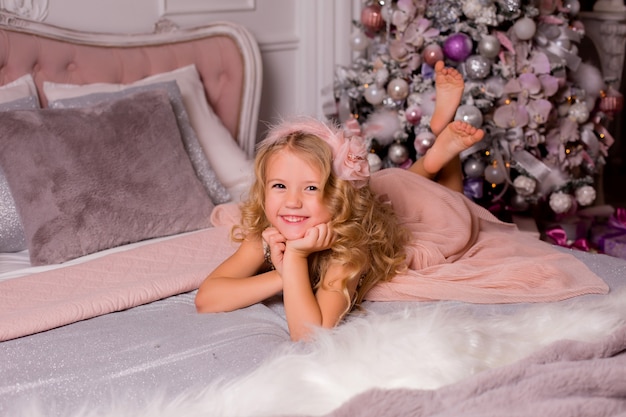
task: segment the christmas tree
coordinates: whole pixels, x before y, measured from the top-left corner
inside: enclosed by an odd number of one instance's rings
[[[466,80],[463,98],[455,117],[485,130],[485,139],[461,155],[464,174],[465,194],[506,221],[514,213],[531,213],[541,209],[555,217],[567,215],[593,203],[596,197],[596,177],[603,164],[612,140],[605,127],[613,109],[603,107],[604,99],[617,93],[606,85],[598,68],[581,61],[577,48],[584,33],[584,26],[576,17],[581,7],[577,0],[543,0],[539,2],[523,0],[370,0],[364,2],[360,20],[354,22],[355,29],[350,42],[352,49],[359,55],[350,67],[337,67],[334,89],[334,105],[327,116],[353,129],[357,128],[368,141],[371,150],[370,165],[373,171],[392,166],[407,167],[426,152],[435,139],[428,125],[434,108],[433,66],[439,59],[458,69]]]

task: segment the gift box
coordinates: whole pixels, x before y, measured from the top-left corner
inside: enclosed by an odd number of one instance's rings
[[[592,224],[592,220],[588,218],[576,216],[570,216],[557,221],[546,225],[542,235],[542,239],[553,244],[565,247],[588,251],[589,247],[587,240]]]
[[[608,223],[603,223],[599,224],[596,224],[591,227],[589,235],[589,239],[591,246],[601,252],[605,252],[605,248],[606,240],[610,238],[618,237],[626,235],[626,230],[616,228]]]
[[[608,255],[624,259],[626,259],[626,233],[616,236],[609,237],[604,240],[604,253]]]
[[[595,248],[599,251],[610,255],[626,259],[626,250],[625,246],[626,238],[626,210],[622,208],[618,208],[613,215],[609,217],[608,221],[592,225],[589,235],[589,239],[591,246]]]

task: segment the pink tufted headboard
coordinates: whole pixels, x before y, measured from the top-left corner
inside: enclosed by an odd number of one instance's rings
[[[166,22],[159,22],[156,33],[146,34],[102,34],[73,31],[0,13],[0,85],[10,82],[29,72],[33,75],[38,88],[42,105],[46,105],[41,89],[44,81],[62,83],[83,84],[100,82],[113,83],[129,83],[151,75],[195,64],[201,76],[209,103],[244,151],[251,157],[255,146],[261,87],[262,66],[258,46],[251,34],[244,28],[233,23],[219,22],[192,29],[180,29]]]

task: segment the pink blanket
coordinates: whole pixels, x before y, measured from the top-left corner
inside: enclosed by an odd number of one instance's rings
[[[112,254],[76,265],[0,282],[0,341],[16,338],[100,315],[118,311],[196,289],[202,281],[219,263],[233,252],[236,246],[230,243],[227,227],[208,229]]]
[[[409,270],[391,281],[377,285],[366,295],[366,299],[378,301],[401,300],[456,300],[479,303],[543,302],[559,300],[590,293],[608,293],[608,285],[573,256],[557,250],[553,246],[517,229],[515,225],[501,222],[489,212],[462,195],[412,173],[399,169],[385,169],[372,175],[371,187],[377,194],[387,196],[401,220],[412,231],[413,241],[408,250]]]

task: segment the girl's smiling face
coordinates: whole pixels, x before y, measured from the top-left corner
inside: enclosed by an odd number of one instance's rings
[[[302,238],[308,229],[319,224],[325,223],[331,220],[331,213],[323,202],[322,177],[321,170],[314,166],[308,161],[288,149],[284,149],[269,157],[266,172],[265,197],[265,214],[270,223],[288,240],[292,240]]]

